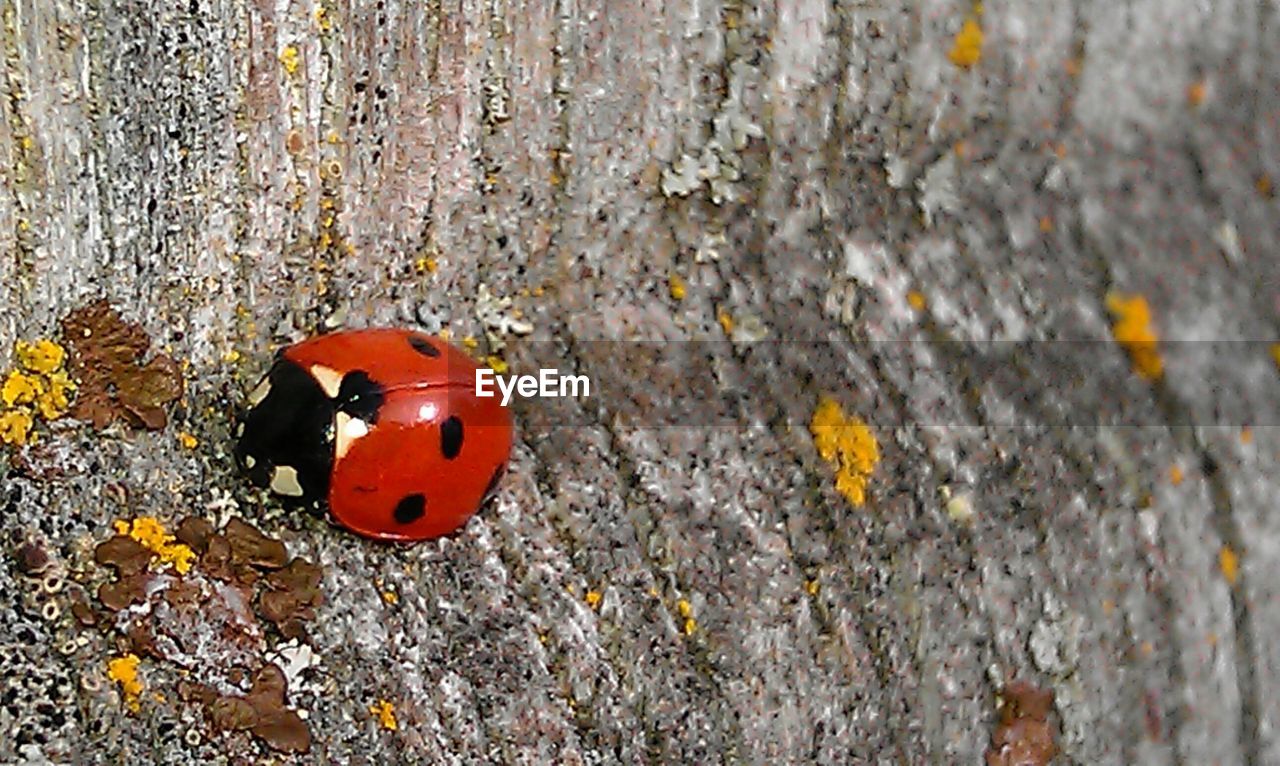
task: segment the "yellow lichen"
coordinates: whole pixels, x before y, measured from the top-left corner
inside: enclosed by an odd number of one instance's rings
[[[184,431],[177,434],[177,438],[182,447],[189,450],[195,449],[198,446],[199,442],[198,438],[187,432]]]
[[[1220,550],[1219,555],[1219,565],[1224,578],[1230,586],[1234,586],[1238,580],[1239,568],[1239,557],[1229,545],[1223,545]]]
[[[916,311],[922,311],[925,307],[927,303],[926,298],[923,293],[915,290],[912,290],[907,293],[907,301],[911,308]]]
[[[1271,344],[1270,348],[1270,352],[1273,360],[1278,369],[1280,366],[1280,342]]]
[[[297,46],[289,45],[284,48],[279,55],[279,59],[288,74],[293,75],[297,73],[300,65],[300,56]]]
[[[19,341],[14,345],[18,368],[8,371],[0,388],[0,441],[16,446],[24,446],[33,438],[32,432],[37,415],[46,420],[53,420],[65,415],[70,405],[70,393],[75,387],[64,368],[67,356],[65,349],[51,340],[41,339],[34,342]]]
[[[584,599],[591,608],[597,608],[602,600],[602,594],[598,591],[590,590],[584,595]]]
[[[114,526],[117,533],[129,536],[149,550],[156,554],[161,564],[170,564],[180,574],[188,574],[196,558],[195,552],[185,544],[175,542],[174,536],[168,533],[163,525],[155,517],[137,517],[132,522],[116,521]]]
[[[1170,480],[1173,485],[1176,486],[1180,485],[1184,479],[1184,473],[1180,466],[1174,464],[1170,469],[1169,474]]]
[[[693,616],[692,604],[686,599],[679,599],[676,606],[679,614],[684,620],[683,628],[685,635],[691,635],[697,630],[697,623]]]
[[[27,411],[19,409],[0,412],[0,442],[21,447],[27,443],[34,422],[32,417]]]
[[[486,359],[486,363],[496,374],[504,374],[508,371],[509,367],[506,361],[499,356],[495,355],[489,355]]]
[[[668,285],[670,294],[673,299],[678,301],[683,300],[687,293],[687,285],[685,281],[679,274],[672,272],[668,278]]]
[[[131,653],[108,661],[108,678],[120,685],[126,703],[130,709],[135,712],[140,708],[139,699],[144,687],[142,682],[138,675],[139,657]]]
[[[812,416],[810,427],[815,446],[821,456],[836,468],[836,489],[856,507],[865,504],[868,481],[880,459],[878,443],[874,434],[864,422],[856,416],[846,416],[839,404],[834,399],[823,396]]]
[[[53,420],[65,415],[70,406],[70,393],[75,389],[75,385],[66,372],[59,369],[49,373],[45,381],[46,387],[37,398],[35,404],[37,409],[42,417],[47,420]]]
[[[66,358],[65,348],[48,339],[42,339],[32,343],[18,341],[15,346],[16,356],[20,364],[30,371],[48,375],[62,367]]]
[[[970,68],[980,60],[981,56],[984,35],[981,27],[975,19],[967,19],[954,39],[953,44],[948,54],[950,61],[955,65],[962,68]]]
[[[0,398],[6,406],[25,405],[33,403],[44,390],[44,384],[41,377],[16,370],[12,370],[7,377],[0,391]]]
[[[392,702],[385,700],[380,700],[369,708],[370,713],[376,717],[380,726],[384,729],[394,731],[398,729],[398,723],[395,714],[395,709]]]
[[[1149,380],[1157,380],[1162,376],[1163,362],[1158,349],[1158,337],[1153,328],[1150,307],[1142,295],[1125,295],[1114,293],[1107,296],[1106,304],[1114,319],[1112,330],[1114,338],[1128,352],[1136,373]]]
[[[720,308],[717,313],[717,321],[726,335],[731,335],[735,326],[734,320],[731,314],[724,308]]]
[[[1193,108],[1201,106],[1204,101],[1207,94],[1207,83],[1203,80],[1198,80],[1187,86],[1186,96],[1188,105]]]

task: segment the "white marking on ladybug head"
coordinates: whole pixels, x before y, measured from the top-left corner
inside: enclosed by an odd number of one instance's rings
[[[245,458],[245,463],[246,467],[250,469],[254,468],[257,462],[255,458],[251,455],[247,455]]]
[[[309,372],[319,385],[327,396],[332,399],[337,397],[339,392],[343,375],[338,371],[328,367],[319,364],[310,366]]]
[[[335,455],[337,459],[343,458],[354,441],[365,436],[369,433],[368,424],[363,420],[355,418],[344,412],[338,412],[336,418],[336,436]]]
[[[277,494],[296,497],[303,496],[304,492],[299,482],[296,469],[291,466],[283,465],[275,468],[270,485],[271,490]]]
[[[425,421],[433,421],[437,416],[440,410],[435,402],[429,402],[422,405],[421,406],[418,413],[419,419]]]
[[[267,396],[271,389],[270,379],[264,377],[262,380],[249,395],[247,400],[250,407],[255,407],[261,403]]]

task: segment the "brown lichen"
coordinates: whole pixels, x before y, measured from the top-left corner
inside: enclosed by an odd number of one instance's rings
[[[226,526],[224,533],[230,545],[233,561],[267,569],[277,569],[284,566],[288,560],[285,547],[281,541],[268,537],[251,525],[238,518],[232,518]]]
[[[284,637],[303,637],[303,621],[315,618],[315,609],[321,602],[322,569],[301,558],[289,559],[284,544],[235,517],[219,532],[206,518],[184,518],[171,536],[158,524],[117,523],[117,534],[96,546],[95,560],[116,570],[117,580],[101,584],[97,595],[105,607],[116,612],[134,603],[150,602],[150,609],[111,620],[96,620],[104,630],[109,624],[124,635],[118,645],[132,657],[150,657],[192,669],[192,650],[206,645],[212,635],[220,667],[199,667],[193,677],[181,680],[176,690],[180,700],[201,704],[212,727],[222,731],[246,731],[279,752],[307,752],[311,738],[304,720],[285,706],[286,680],[278,666],[262,665],[246,695],[225,695],[197,679],[239,686],[248,679],[244,670],[260,662],[265,624],[273,624]],[[164,561],[160,551],[178,547],[189,553],[189,567],[153,572]],[[208,659],[209,648],[200,648],[201,662]]]
[[[283,752],[308,752],[310,744],[309,730],[296,712],[285,707],[286,679],[279,667],[268,663],[260,669],[249,692],[244,697],[229,695],[218,697],[208,704],[206,711],[213,726],[224,731],[238,731],[249,730],[271,748]]]
[[[37,577],[44,573],[52,564],[52,560],[46,548],[37,542],[26,542],[17,548],[14,553],[18,569],[22,574],[28,577]]]
[[[259,610],[264,619],[275,624],[286,637],[302,638],[306,635],[301,622],[315,618],[315,608],[321,605],[323,600],[319,586],[323,571],[317,566],[303,559],[296,558],[286,567],[271,573],[266,577],[268,589],[261,595],[259,601]]]
[[[1058,753],[1052,725],[1047,720],[1053,705],[1053,690],[1042,690],[1025,681],[1013,681],[1002,690],[1000,696],[1000,721],[992,737],[992,744],[986,755],[987,766],[1047,766]]]
[[[159,354],[144,364],[143,360],[152,343],[140,326],[123,320],[104,298],[67,315],[62,324],[64,338],[70,350],[71,372],[79,382],[80,391],[71,414],[78,419],[88,421],[99,431],[117,420],[153,430],[163,428],[167,421],[164,406],[182,396],[183,382],[179,365],[170,356]]]
[[[121,578],[130,577],[146,570],[155,554],[132,537],[118,534],[97,546],[95,550],[95,559],[98,563],[115,567]]]

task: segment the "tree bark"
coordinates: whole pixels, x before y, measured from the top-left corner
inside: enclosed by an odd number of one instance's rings
[[[1063,763],[1271,763],[1280,761],[1280,543],[1276,338],[1280,151],[1275,2],[989,0],[976,7],[956,1],[402,2],[192,0],[155,7],[112,0],[0,0],[4,122],[0,126],[0,345],[54,334],[67,312],[103,295],[185,366],[187,395],[164,433],[53,429],[38,447],[7,453],[5,535],[46,538],[74,570],[75,551],[109,536],[112,519],[143,514],[176,520],[232,492],[242,513],[324,568],[324,599],[310,637],[321,660],[312,686],[289,691],[307,713],[314,746],[296,762],[837,762],[977,763],[989,749],[1001,686],[1018,678],[1054,692],[1052,719]],[[474,337],[520,372],[550,366],[591,375],[598,397],[518,404],[519,440],[498,500],[452,539],[392,548],[279,512],[249,491],[230,463],[231,410],[281,345],[324,329],[391,324]],[[206,731],[198,709],[177,699],[175,665],[146,661],[147,690],[166,694],[131,715],[104,692],[66,692],[76,714],[40,747],[110,762],[197,762],[225,745],[183,743],[185,730]],[[76,685],[100,681],[114,644],[98,632],[69,659],[56,648],[76,631],[23,610],[24,580],[0,572],[16,667],[58,667]],[[824,394],[871,425],[882,452],[862,508],[849,504],[814,448],[807,420]],[[1145,296],[1166,366],[1159,381],[1143,380],[1112,336],[1108,294]],[[982,28],[981,60],[964,68],[948,56],[967,18]],[[399,727],[385,730],[368,708],[392,701]],[[29,753],[0,743],[0,761]],[[637,339],[660,352],[642,363]],[[665,368],[662,349],[690,364]]]

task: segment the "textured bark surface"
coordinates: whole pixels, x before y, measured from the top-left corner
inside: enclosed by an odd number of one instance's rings
[[[990,743],[999,686],[1016,677],[1052,690],[1062,763],[1280,763],[1280,517],[1276,513],[1280,376],[1264,342],[1224,346],[1203,340],[1275,338],[1280,208],[1268,179],[1280,179],[1276,2],[987,0],[982,61],[961,70],[946,55],[972,6],[951,1],[407,2],[138,2],[0,0],[4,119],[0,126],[0,344],[53,334],[67,311],[104,295],[186,365],[186,404],[160,434],[59,428],[3,468],[5,539],[46,538],[73,570],[118,517],[225,513],[229,490],[243,513],[325,568],[325,599],[311,636],[321,662],[291,694],[316,740],[303,762],[978,762]],[[518,408],[523,430],[498,502],[453,538],[410,547],[377,546],[261,502],[231,468],[228,411],[280,345],[322,328],[379,324],[448,328],[456,338],[498,330],[513,368],[551,366],[654,383],[639,417],[619,418],[609,397]],[[212,739],[200,709],[177,699],[175,666],[145,659],[143,707],[130,713],[103,674],[116,645],[24,608],[27,585],[9,558],[0,570],[6,667],[65,715],[5,702],[4,726],[36,720],[48,741],[0,737],[0,757],[184,763],[260,747],[244,733]],[[864,509],[841,498],[804,425],[823,392],[873,424],[883,452]],[[644,338],[692,351],[700,368],[756,404],[734,408],[728,395],[698,400],[710,423],[654,429],[682,388],[602,341]],[[1111,337],[1104,296],[1115,289],[1147,296],[1169,359],[1160,383],[1142,381]],[[992,367],[973,361],[1003,341],[1091,340],[1072,375],[1023,348],[998,357],[1021,387],[987,386]],[[535,329],[525,338],[504,331],[491,296],[510,297]],[[368,710],[383,699],[394,704],[399,728],[387,731]],[[946,498],[965,497],[975,515],[968,525],[949,518]],[[1239,556],[1238,574],[1220,566],[1224,548]],[[683,301],[671,296],[671,273],[688,283]],[[1131,425],[1100,425],[1095,406]]]

